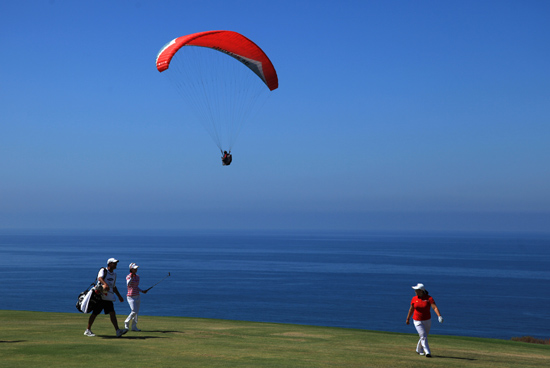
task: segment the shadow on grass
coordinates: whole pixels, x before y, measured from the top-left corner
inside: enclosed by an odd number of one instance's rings
[[[143,335],[139,336],[133,335],[135,336],[127,336],[129,335],[118,337],[115,335],[96,335],[99,337],[105,339],[135,339],[139,340],[154,339],[161,339],[166,338],[168,337],[151,336]]]
[[[471,358],[457,357],[447,356],[443,356],[437,355],[439,356],[434,356],[432,355],[433,358],[451,359],[462,360],[471,361],[475,361],[478,359]]]
[[[0,340],[0,343],[15,343],[28,342],[25,340],[16,340],[10,341]]]
[[[117,335],[97,335],[98,337],[106,339],[116,339],[120,338],[131,339],[141,339],[139,340],[151,339],[166,338],[168,337],[150,336],[146,335],[138,333],[139,334],[132,333],[128,333],[120,337],[115,336]],[[184,333],[184,332],[173,330],[150,330],[146,331],[142,331],[142,332],[149,333],[156,333],[169,334],[173,333],[176,334],[180,334]]]

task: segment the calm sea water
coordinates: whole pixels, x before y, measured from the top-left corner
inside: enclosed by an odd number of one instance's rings
[[[75,309],[76,296],[94,280],[98,270],[110,256],[120,259],[118,287],[124,291],[128,264],[133,261],[140,265],[141,287],[151,286],[170,272],[171,276],[142,297],[142,315],[201,317],[208,318],[330,326],[386,331],[415,333],[414,326],[404,324],[410,300],[414,294],[410,286],[423,282],[434,298],[445,319],[444,324],[432,324],[432,334],[457,335],[509,339],[517,335],[550,338],[550,235],[468,234],[243,233],[105,232],[9,233],[5,231],[0,234],[0,275],[3,282],[0,309],[79,313]],[[116,303],[117,314],[129,313],[128,303]],[[88,317],[83,315],[83,327]]]

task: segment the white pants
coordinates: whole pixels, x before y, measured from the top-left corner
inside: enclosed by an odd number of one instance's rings
[[[138,316],[139,311],[140,307],[140,297],[139,295],[137,296],[127,296],[127,300],[131,309],[131,313],[130,313],[125,321],[125,324],[131,325],[129,323],[133,320],[132,328],[137,328]]]
[[[429,320],[420,321],[414,320],[414,325],[418,333],[420,338],[417,345],[416,352],[418,353],[431,354],[427,338],[431,327],[431,319]]]

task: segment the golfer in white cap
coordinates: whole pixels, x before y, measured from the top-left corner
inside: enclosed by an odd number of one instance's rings
[[[104,267],[99,270],[97,278],[98,282],[98,287],[101,286],[102,292],[101,296],[102,298],[101,302],[96,305],[92,311],[92,313],[89,318],[87,329],[84,333],[85,336],[92,337],[96,335],[90,330],[97,316],[102,310],[106,314],[110,314],[110,319],[116,331],[116,336],[119,337],[128,332],[128,329],[119,329],[119,328],[113,302],[116,301],[115,293],[121,303],[123,299],[115,285],[117,276],[115,270],[119,261],[114,258],[109,258],[107,261],[107,268]]]
[[[443,319],[440,312],[433,299],[425,288],[424,284],[419,283],[415,286],[412,286],[416,295],[412,298],[410,307],[405,324],[410,324],[410,318],[413,317],[414,324],[420,338],[417,344],[416,352],[420,355],[424,355],[427,357],[431,357],[431,353],[427,338],[431,327],[431,317],[430,306],[434,310],[438,317],[439,322],[442,323]]]
[[[138,315],[140,307],[140,293],[147,293],[147,290],[143,290],[139,288],[140,278],[138,274],[137,276],[137,271],[139,267],[136,263],[131,263],[129,266],[130,273],[127,275],[126,279],[128,291],[127,294],[127,300],[131,309],[131,313],[130,313],[125,321],[125,329],[129,329],[131,324],[132,331],[142,331],[137,327],[138,319]]]

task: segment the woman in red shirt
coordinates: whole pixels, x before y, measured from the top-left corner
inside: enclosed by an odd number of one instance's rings
[[[412,287],[415,290],[416,296],[412,298],[410,307],[405,324],[410,324],[410,318],[412,314],[415,327],[418,333],[420,338],[417,345],[416,352],[420,355],[424,355],[427,357],[431,357],[431,352],[428,343],[427,337],[431,327],[431,317],[430,306],[434,310],[438,317],[439,322],[443,323],[443,318],[433,298],[429,294],[422,283],[418,283],[417,285]]]

